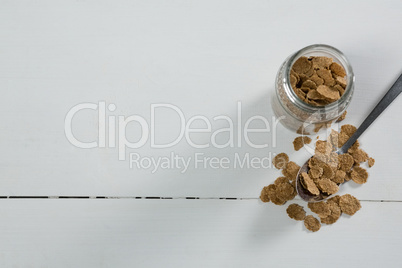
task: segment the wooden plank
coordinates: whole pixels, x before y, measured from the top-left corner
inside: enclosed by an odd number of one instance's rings
[[[401,202],[362,202],[362,209],[351,217],[344,216],[332,226],[323,226],[318,233],[310,233],[305,230],[302,223],[288,218],[283,207],[260,203],[255,200],[230,201],[226,200],[144,200],[126,199],[104,200],[9,200],[0,200],[0,213],[2,217],[0,224],[0,232],[2,239],[0,246],[0,266],[5,267],[186,267],[192,266],[197,267],[322,267],[323,262],[328,267],[350,266],[369,267],[398,267],[399,250],[402,245],[400,223],[402,217]]]
[[[107,112],[108,116],[121,116],[139,115],[150,123],[150,105],[154,103],[168,103],[179,107],[187,120],[196,115],[203,115],[212,121],[214,131],[227,126],[222,122],[214,122],[213,117],[225,115],[233,119],[237,134],[237,101],[242,103],[242,128],[248,118],[258,115],[265,117],[272,124],[272,112],[269,104],[277,69],[289,54],[309,44],[323,42],[333,45],[344,51],[351,61],[356,73],[356,91],[346,123],[358,124],[399,74],[402,57],[402,39],[389,29],[402,23],[399,12],[402,3],[387,4],[375,3],[363,11],[366,2],[323,4],[320,0],[295,7],[288,3],[277,2],[252,5],[245,1],[229,2],[222,8],[211,8],[217,5],[214,1],[162,4],[121,2],[117,3],[77,1],[61,5],[51,2],[19,4],[15,2],[4,3],[0,12],[0,84],[2,95],[0,99],[0,141],[2,152],[0,156],[0,196],[29,195],[145,196],[256,197],[263,186],[272,182],[279,174],[277,170],[260,168],[189,168],[184,174],[180,168],[161,169],[154,173],[149,169],[130,168],[128,161],[118,161],[118,148],[79,149],[70,144],[64,133],[64,121],[69,110],[77,104],[87,102],[97,104],[101,101],[117,106],[115,112]],[[378,160],[376,165],[371,171],[370,182],[363,187],[349,186],[361,199],[401,200],[402,182],[398,165],[402,146],[397,137],[402,127],[399,122],[400,100],[397,101],[362,138],[363,147]],[[195,149],[184,140],[172,148],[162,149],[151,148],[149,143],[138,149],[128,149],[126,153],[135,153],[149,157],[169,157],[172,152],[180,156],[194,158],[196,153],[202,153],[207,157],[230,157],[233,163],[236,153],[243,157],[246,153],[261,158],[284,151],[301,163],[306,154],[293,152],[291,142],[295,135],[279,126],[276,139],[272,132],[255,136],[255,143],[268,143],[268,148],[254,149],[247,145],[243,137],[241,147]],[[74,135],[86,142],[97,140],[98,120],[96,111],[86,110],[76,115],[73,122]],[[177,114],[171,110],[158,113],[156,124],[157,142],[167,142],[177,136],[180,131]],[[134,141],[140,138],[139,125],[132,123],[126,131],[129,140]],[[210,134],[194,134],[193,140],[200,144],[210,141]],[[312,6],[316,7],[315,19],[300,20],[300,14],[309,14]],[[327,19],[328,9],[333,14],[342,14],[342,20]],[[294,24],[300,29],[311,29],[315,34],[294,30]]]

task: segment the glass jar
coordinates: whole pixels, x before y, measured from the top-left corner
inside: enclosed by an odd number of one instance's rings
[[[273,110],[277,118],[285,127],[298,133],[310,134],[318,132],[321,128],[329,126],[332,122],[340,117],[346,110],[351,101],[353,93],[355,79],[352,68],[347,59],[342,52],[335,48],[327,45],[319,44],[315,44],[304,48],[296,52],[288,57],[281,66],[276,76],[275,91],[275,96],[272,97],[272,104]],[[336,101],[324,106],[314,106],[305,102],[299,98],[293,90],[290,83],[290,71],[295,61],[302,56],[310,57],[311,56],[323,56],[331,58],[343,67],[346,73],[346,79],[347,83],[344,94]]]

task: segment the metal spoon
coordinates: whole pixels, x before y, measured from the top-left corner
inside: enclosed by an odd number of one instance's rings
[[[385,95],[359,127],[356,131],[347,141],[342,147],[338,149],[337,154],[343,154],[347,152],[349,148],[353,145],[360,136],[372,123],[389,105],[402,91],[402,73]],[[319,195],[313,195],[303,187],[300,180],[300,176],[303,171],[307,173],[309,169],[308,164],[308,160],[300,169],[297,175],[296,184],[296,188],[297,192],[302,199],[308,202],[313,202],[320,201],[330,196],[323,193]]]

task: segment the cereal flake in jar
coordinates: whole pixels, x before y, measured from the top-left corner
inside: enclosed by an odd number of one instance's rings
[[[323,127],[327,127],[344,113],[350,103],[353,94],[354,86],[354,76],[352,68],[348,61],[342,52],[330,46],[318,44],[306,47],[298,51],[287,58],[280,68],[276,77],[275,90],[275,94],[272,98],[272,107],[276,116],[285,127],[299,133],[310,134],[317,132]]]

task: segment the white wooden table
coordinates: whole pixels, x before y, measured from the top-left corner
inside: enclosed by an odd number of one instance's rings
[[[291,267],[339,267],[343,265],[358,267],[400,267],[402,200],[401,159],[402,99],[397,99],[360,139],[363,148],[376,159],[367,184],[360,186],[349,182],[340,193],[351,193],[362,201],[362,209],[352,217],[343,216],[335,225],[322,227],[318,233],[308,233],[301,223],[287,218],[285,207],[261,203],[258,198],[261,188],[273,182],[281,173],[273,168],[198,166],[145,169],[148,160],[175,155],[186,159],[198,156],[234,159],[236,155],[262,158],[286,151],[299,165],[309,154],[304,150],[295,153],[291,143],[296,135],[278,125],[276,131],[249,134],[250,142],[268,145],[263,148],[252,148],[241,134],[241,147],[238,143],[238,105],[241,105],[242,129],[249,118],[262,115],[273,126],[270,103],[276,72],[286,57],[302,47],[316,43],[327,43],[342,50],[352,63],[356,77],[356,90],[345,123],[359,124],[400,74],[402,58],[401,18],[402,6],[401,1],[338,1],[327,3],[320,1],[155,1],[0,1],[0,7],[0,189],[0,267]],[[218,148],[211,141],[211,133],[189,133],[190,141],[199,144],[209,144],[209,148],[195,148],[184,137],[171,148],[153,148],[149,135],[142,136],[139,121],[151,124],[151,104],[170,104],[171,107],[155,109],[155,143],[171,143],[181,132],[179,114],[172,107],[180,109],[186,122],[195,116],[203,116],[212,123],[211,132],[228,126],[221,117],[233,118],[235,135],[233,147]],[[119,149],[109,142],[109,131],[104,148],[97,129],[112,126],[111,117],[117,121],[133,115],[136,121],[127,124],[125,135],[132,143],[148,137],[144,145],[136,149],[126,148],[126,160],[119,160]],[[72,134],[81,142],[98,142],[96,148],[84,149],[73,146],[65,135],[65,120],[71,108],[90,102],[98,110],[79,110],[72,119]],[[106,110],[106,124],[98,123],[98,111],[102,109],[102,102],[113,111]],[[140,170],[134,163],[130,169],[130,156],[144,159]],[[227,131],[216,136],[217,143],[224,144],[229,138]],[[206,128],[199,118],[189,126]],[[249,126],[260,129],[262,123],[257,120]],[[122,142],[117,132],[116,140]]]

